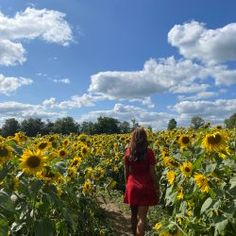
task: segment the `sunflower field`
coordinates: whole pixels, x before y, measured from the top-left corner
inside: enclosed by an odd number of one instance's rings
[[[84,134],[77,135],[73,134],[66,136],[56,134],[29,138],[22,133],[18,133],[13,136],[5,138],[0,137],[0,235],[47,235],[113,235],[112,231],[103,215],[99,205],[99,196],[102,191],[118,191],[122,197],[124,188],[123,165],[123,159],[124,151],[130,139],[130,134],[98,135],[89,136]],[[155,151],[157,162],[156,169],[162,193],[160,205],[155,207],[148,219],[151,226],[146,235],[236,235],[236,129],[224,129],[220,127],[205,127],[198,130],[181,128],[170,131],[148,132],[149,146]]]

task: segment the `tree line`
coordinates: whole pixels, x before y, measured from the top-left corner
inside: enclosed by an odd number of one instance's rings
[[[60,118],[53,122],[49,120],[45,122],[38,118],[32,118],[26,119],[21,122],[13,118],[6,119],[3,125],[0,129],[0,135],[4,137],[11,136],[20,131],[25,133],[28,137],[34,137],[40,134],[44,135],[57,133],[67,135],[65,134],[75,133],[77,134],[84,133],[92,135],[93,134],[99,134],[106,133],[104,134],[123,133],[128,133],[132,131],[136,127],[140,126],[135,119],[132,119],[131,122],[124,121],[122,122],[117,119],[109,117],[99,117],[96,122],[85,121],[79,124],[71,117],[63,117],[65,118]],[[199,116],[194,116],[191,120],[191,128],[198,129],[204,126],[207,126],[211,125],[206,122]],[[226,128],[232,128],[236,127],[236,113],[224,121]],[[168,123],[167,129],[170,130],[177,128],[177,123],[175,119],[170,119]],[[152,127],[147,127],[150,129]]]
[[[99,117],[96,122],[86,121],[82,122],[82,124],[78,124],[73,118],[68,116],[69,117],[60,118],[53,122],[49,120],[45,122],[38,118],[33,118],[25,119],[21,122],[13,118],[6,119],[0,131],[0,135],[4,137],[13,136],[17,132],[24,132],[27,136],[31,137],[35,137],[39,134],[44,135],[57,133],[66,135],[67,134],[74,133],[78,134],[82,133],[91,134],[100,134],[104,133],[108,134],[119,133],[128,133],[132,131],[135,127],[139,126],[137,122],[133,119],[131,124],[126,121],[122,122],[116,119],[109,117]]]
[[[191,122],[190,126],[195,129],[200,129],[198,128],[210,126],[210,123],[205,121],[204,119],[199,116],[194,116],[191,118]],[[225,127],[228,128],[236,128],[236,113],[235,113],[229,117],[230,118],[224,120]],[[174,118],[169,120],[167,129],[170,130],[175,129],[177,127],[177,123],[175,119]]]

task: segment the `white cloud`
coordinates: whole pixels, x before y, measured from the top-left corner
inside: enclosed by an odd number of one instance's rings
[[[55,107],[56,103],[56,98],[51,98],[44,100],[42,103],[43,107],[47,107],[46,108],[48,107],[51,108]]]
[[[210,85],[206,84],[202,84],[196,83],[192,82],[194,83],[183,85],[185,84],[177,84],[177,85],[172,87],[169,91],[175,93],[197,93],[205,91],[206,89],[210,87]]]
[[[215,82],[215,84],[220,86],[221,85],[225,85],[229,86],[233,84],[236,84],[236,70],[229,70],[227,66],[225,65],[219,65],[215,66],[206,68],[207,72],[210,75],[214,78]]]
[[[128,105],[124,105],[119,103],[114,105],[113,109],[109,110],[104,110],[92,111],[86,114],[81,116],[78,122],[81,123],[84,121],[90,121],[95,122],[99,116],[103,116],[110,117],[117,119],[121,121],[126,121],[130,122],[134,118],[140,125],[147,126],[145,127],[150,126],[155,129],[161,129],[166,128],[168,122],[173,116],[167,113],[161,112],[151,112],[148,110],[139,107]]]
[[[8,101],[10,102],[4,102],[0,103],[0,116],[5,118],[4,119],[15,117],[17,120],[21,120],[27,118],[32,118],[51,119],[66,115],[64,114],[66,113],[60,112],[61,113],[50,111],[44,107],[40,105],[35,105],[23,103],[21,103],[13,101]],[[3,124],[3,119],[2,122]]]
[[[191,86],[194,80],[199,79],[203,79],[207,78],[208,74],[206,72],[204,67],[195,63],[193,63],[189,60],[180,60],[176,61],[173,57],[165,59],[161,59],[157,61],[153,59],[151,59],[145,62],[143,70],[139,71],[129,72],[110,71],[104,72],[100,72],[91,76],[91,83],[88,91],[92,93],[96,93],[101,95],[108,96],[114,99],[123,99],[121,98],[130,99],[141,98],[150,96],[152,94],[159,93],[176,90],[177,94],[181,86],[187,87]]]
[[[33,83],[33,80],[21,77],[18,78],[14,77],[6,77],[2,74],[0,74],[0,94],[9,95],[13,92],[17,90],[20,87],[24,85],[29,85]]]
[[[65,46],[69,44],[69,42],[73,40],[71,27],[65,19],[64,19],[66,15],[64,13],[52,10],[44,9],[37,9],[28,7],[22,12],[17,12],[15,16],[12,18],[5,16],[0,12],[0,64],[9,66],[24,63],[26,59],[25,54],[26,52],[21,43],[24,39],[32,40],[37,38],[53,43],[57,43]]]
[[[186,96],[182,95],[178,96],[178,100],[182,100],[180,101],[187,100],[200,100],[205,99],[219,95],[218,94],[217,92],[205,91],[204,92],[200,92],[191,96]]]
[[[23,64],[26,60],[25,54],[26,52],[21,43],[11,42],[13,41],[7,40],[1,40],[0,38],[0,65],[2,65],[9,66],[19,64]]]
[[[70,80],[67,78],[63,78],[65,79],[54,79],[53,82],[57,83],[70,84]]]
[[[42,105],[45,107],[56,108],[65,110],[70,109],[79,108],[89,106],[94,106],[95,104],[95,102],[99,101],[104,100],[104,97],[100,96],[92,95],[86,93],[81,96],[76,95],[72,96],[69,100],[61,101],[62,102],[57,102],[55,98],[53,98],[47,99],[42,102]]]
[[[223,122],[225,118],[228,118],[235,110],[236,112],[236,99],[228,99],[230,100],[222,99],[218,99],[214,101],[183,101],[178,103],[172,107],[169,107],[173,110],[176,111],[179,115],[179,119],[183,121],[187,121],[188,120],[193,116],[197,115],[202,117],[206,120],[215,123]]]
[[[205,24],[194,21],[180,25],[176,25],[169,31],[168,36],[168,40],[172,46],[178,47],[180,53],[186,58],[191,59],[198,59],[206,63],[212,64],[219,63],[236,59],[236,23],[232,23],[224,26],[225,27],[214,29],[207,29]]]

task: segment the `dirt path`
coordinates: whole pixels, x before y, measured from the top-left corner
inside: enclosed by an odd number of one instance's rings
[[[105,211],[105,215],[106,213],[113,231],[114,235],[115,236],[132,236],[130,221],[130,215],[128,215],[123,212],[119,209],[115,203],[109,202],[104,202],[104,200],[101,204],[101,206]]]

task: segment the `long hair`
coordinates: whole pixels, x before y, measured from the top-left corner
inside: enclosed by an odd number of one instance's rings
[[[137,127],[132,133],[132,135],[131,140],[129,145],[130,151],[130,160],[136,161],[143,160],[146,156],[148,144],[146,131],[145,130],[143,127]]]

